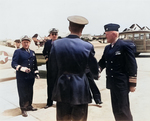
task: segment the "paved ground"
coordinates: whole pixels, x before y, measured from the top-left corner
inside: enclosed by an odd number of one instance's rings
[[[16,79],[14,79],[14,70],[12,69],[0,69],[0,121],[56,121],[56,106],[55,104],[51,107],[47,109],[43,109],[43,108],[46,104],[46,79],[40,79],[35,81],[34,88],[34,93],[33,106],[39,109],[38,110],[34,112],[30,111],[28,113],[29,117],[23,117],[21,116],[21,112],[19,108],[18,96],[16,84]],[[143,54],[139,56],[141,57],[136,58],[138,65],[138,83],[136,92],[132,93],[130,93],[130,98],[131,110],[133,115],[134,121],[150,121],[150,67],[150,54]],[[103,71],[101,75],[101,78],[97,81],[96,82],[101,92],[102,99],[103,103],[100,107],[96,106],[94,102],[90,104],[89,105],[88,121],[114,121],[114,119],[111,108],[110,97],[109,91],[105,87],[105,71]],[[96,53],[96,57],[99,61],[103,52],[103,50],[104,46],[100,44],[99,46],[96,42],[93,44],[97,45],[95,49]],[[9,78],[4,80],[1,78],[5,76],[4,75]],[[45,68],[44,66],[42,67],[38,67],[44,69]]]

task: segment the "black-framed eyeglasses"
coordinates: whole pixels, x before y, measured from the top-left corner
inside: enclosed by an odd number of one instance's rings
[[[56,37],[57,33],[52,33],[52,37],[54,34]]]

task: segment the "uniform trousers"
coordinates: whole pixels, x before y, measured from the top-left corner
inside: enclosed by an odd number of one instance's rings
[[[120,90],[116,91],[118,90],[111,90],[113,89],[110,90],[111,94],[111,100],[113,112],[114,116],[116,121],[133,121],[133,120],[130,109],[129,98],[129,91],[127,90]]]
[[[59,102],[58,101],[56,105],[57,109],[57,115],[56,113],[57,118],[57,121],[85,121],[87,120],[88,104],[74,105],[67,103]]]
[[[21,110],[27,110],[28,108],[32,108],[33,93],[33,86],[35,79],[34,78],[32,79],[17,79],[17,86],[19,97],[19,103]]]
[[[52,97],[52,93],[54,86],[54,82],[52,80],[51,81],[49,76],[50,72],[48,68],[48,61],[46,62],[47,76],[47,105],[49,106],[53,105],[53,100],[51,99]]]

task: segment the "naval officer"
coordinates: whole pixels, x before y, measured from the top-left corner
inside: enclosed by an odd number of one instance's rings
[[[27,111],[36,111],[37,109],[32,107],[33,91],[33,85],[35,80],[35,76],[37,78],[39,78],[39,74],[38,76],[39,70],[38,72],[36,57],[34,51],[30,50],[29,48],[30,42],[30,38],[29,40],[28,36],[25,36],[21,39],[22,43],[22,48],[20,49],[15,50],[12,61],[11,66],[16,70],[17,88],[18,88],[19,100],[20,108],[22,112],[22,116],[26,117],[28,116],[26,112]]]
[[[21,44],[20,39],[17,39],[13,42],[15,42],[15,48],[19,49]]]
[[[104,26],[105,30],[106,38],[108,43],[110,43],[111,44],[106,46],[102,57],[99,62],[100,69],[103,70],[105,67],[106,69],[106,73],[107,83],[106,85],[108,89],[110,89],[111,96],[111,100],[113,112],[114,116],[116,121],[131,121],[133,120],[130,109],[129,100],[129,92],[134,92],[136,88],[137,66],[137,64],[134,56],[133,49],[128,43],[118,39],[119,34],[118,30],[120,26],[117,24],[108,24]]]
[[[58,30],[56,28],[52,28],[49,33],[49,35],[51,39],[49,41],[48,39],[44,46],[43,53],[44,58],[45,56],[46,63],[47,77],[47,103],[45,107],[44,108],[46,109],[51,106],[53,105],[53,101],[51,100],[53,87],[54,86],[53,81],[52,82],[50,78],[49,80],[49,73],[50,73],[48,69],[48,58],[50,53],[51,47],[53,43],[58,37]]]
[[[49,62],[50,76],[55,82],[55,84],[52,95],[52,99],[57,102],[56,105],[56,110],[57,120],[60,121],[74,121],[76,120],[81,121],[85,121],[87,120],[88,108],[88,103],[91,103],[91,97],[90,88],[87,76],[86,75],[86,69],[89,68],[89,70],[92,74],[93,78],[98,79],[98,72],[99,74],[98,66],[97,62],[94,56],[94,49],[93,45],[80,39],[81,34],[83,29],[86,24],[88,24],[88,20],[85,18],[81,16],[70,16],[69,18],[68,16],[69,24],[70,35],[65,38],[56,40],[53,44],[51,50],[50,56],[48,62]]]

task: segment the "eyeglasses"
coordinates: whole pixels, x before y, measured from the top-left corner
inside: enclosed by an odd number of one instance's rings
[[[57,33],[52,33],[52,37],[54,34],[56,37]]]

